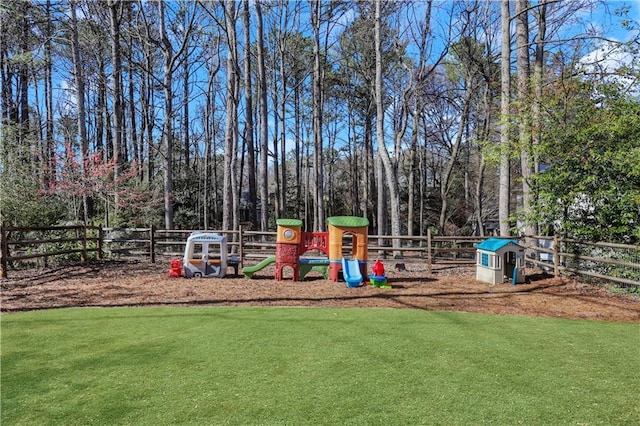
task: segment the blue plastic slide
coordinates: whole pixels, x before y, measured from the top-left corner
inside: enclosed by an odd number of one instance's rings
[[[343,277],[348,287],[358,287],[362,284],[363,278],[360,270],[360,266],[358,260],[354,259],[350,260],[343,258],[342,261],[342,265]]]

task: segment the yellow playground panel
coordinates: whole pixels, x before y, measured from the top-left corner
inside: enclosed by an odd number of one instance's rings
[[[335,216],[328,218],[329,248],[329,260],[330,264],[329,277],[332,281],[338,281],[339,274],[343,267],[342,258],[343,260],[342,245],[344,235],[348,234],[352,236],[352,261],[357,261],[362,275],[366,276],[367,271],[368,249],[367,243],[369,222],[367,218],[350,216]]]

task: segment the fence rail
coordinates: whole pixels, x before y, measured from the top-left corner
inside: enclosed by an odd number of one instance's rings
[[[49,258],[54,257],[73,255],[78,255],[81,262],[87,262],[89,253],[95,253],[96,259],[101,259],[103,255],[103,243],[102,228],[95,226],[84,226],[80,225],[43,227],[11,227],[4,225],[0,225],[0,278],[7,278],[8,265],[13,262],[36,259],[43,259],[45,266]]]
[[[98,259],[105,257],[143,257],[155,264],[157,256],[182,256],[187,237],[196,230],[168,230],[151,228],[104,228],[93,226],[17,227],[0,225],[0,278],[7,278],[8,267],[19,262],[42,259],[45,267],[50,257],[73,256],[85,263],[91,255]],[[528,266],[546,269],[557,276],[569,273],[610,281],[626,286],[640,286],[640,246],[598,242],[592,243],[546,236],[533,236],[519,239],[527,254],[526,261]],[[476,263],[476,245],[486,237],[464,236],[437,236],[429,233],[425,236],[401,236],[369,235],[368,240],[369,258],[391,259],[398,262],[408,263],[417,262],[426,264],[429,275],[433,264],[472,265]],[[269,255],[274,255],[276,250],[276,232],[240,231],[207,231],[227,235],[229,251],[239,256],[241,268],[245,260],[251,262]],[[350,249],[352,240],[347,235],[343,242],[345,250]]]

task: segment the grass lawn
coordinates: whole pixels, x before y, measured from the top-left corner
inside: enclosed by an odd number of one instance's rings
[[[312,425],[507,424],[640,425],[640,325],[630,324],[410,310],[285,308],[77,308],[20,313],[1,316],[1,424],[6,425],[33,424],[207,424]]]

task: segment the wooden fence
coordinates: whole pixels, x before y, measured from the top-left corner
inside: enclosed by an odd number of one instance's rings
[[[90,256],[95,259],[110,258],[145,258],[154,264],[157,257],[182,257],[187,236],[195,230],[168,230],[151,228],[105,228],[88,226],[28,227],[12,227],[4,225],[0,227],[0,278],[6,278],[9,265],[24,267],[24,262],[35,260],[46,266],[49,258],[86,261]],[[590,243],[555,237],[535,236],[518,240],[526,249],[526,266],[545,269],[557,276],[567,273],[611,281],[623,286],[640,286],[640,246],[605,243]],[[399,263],[425,263],[430,275],[434,264],[445,264],[455,266],[474,265],[476,261],[476,245],[486,238],[471,236],[435,236],[429,233],[425,236],[386,236],[370,235],[368,241],[369,259],[379,258]],[[239,256],[241,268],[245,261],[251,264],[264,257],[275,254],[276,232],[245,231],[241,229],[237,231],[213,231],[227,236],[229,251]],[[348,235],[343,242],[346,251],[352,246]]]
[[[12,227],[0,224],[0,278],[7,278],[8,265],[15,262],[36,259],[42,259],[45,267],[49,258],[62,256],[71,257],[77,256],[81,262],[86,262],[90,253],[95,253],[95,258],[102,259],[102,228],[94,226],[80,226],[76,225],[68,226],[36,227]]]

